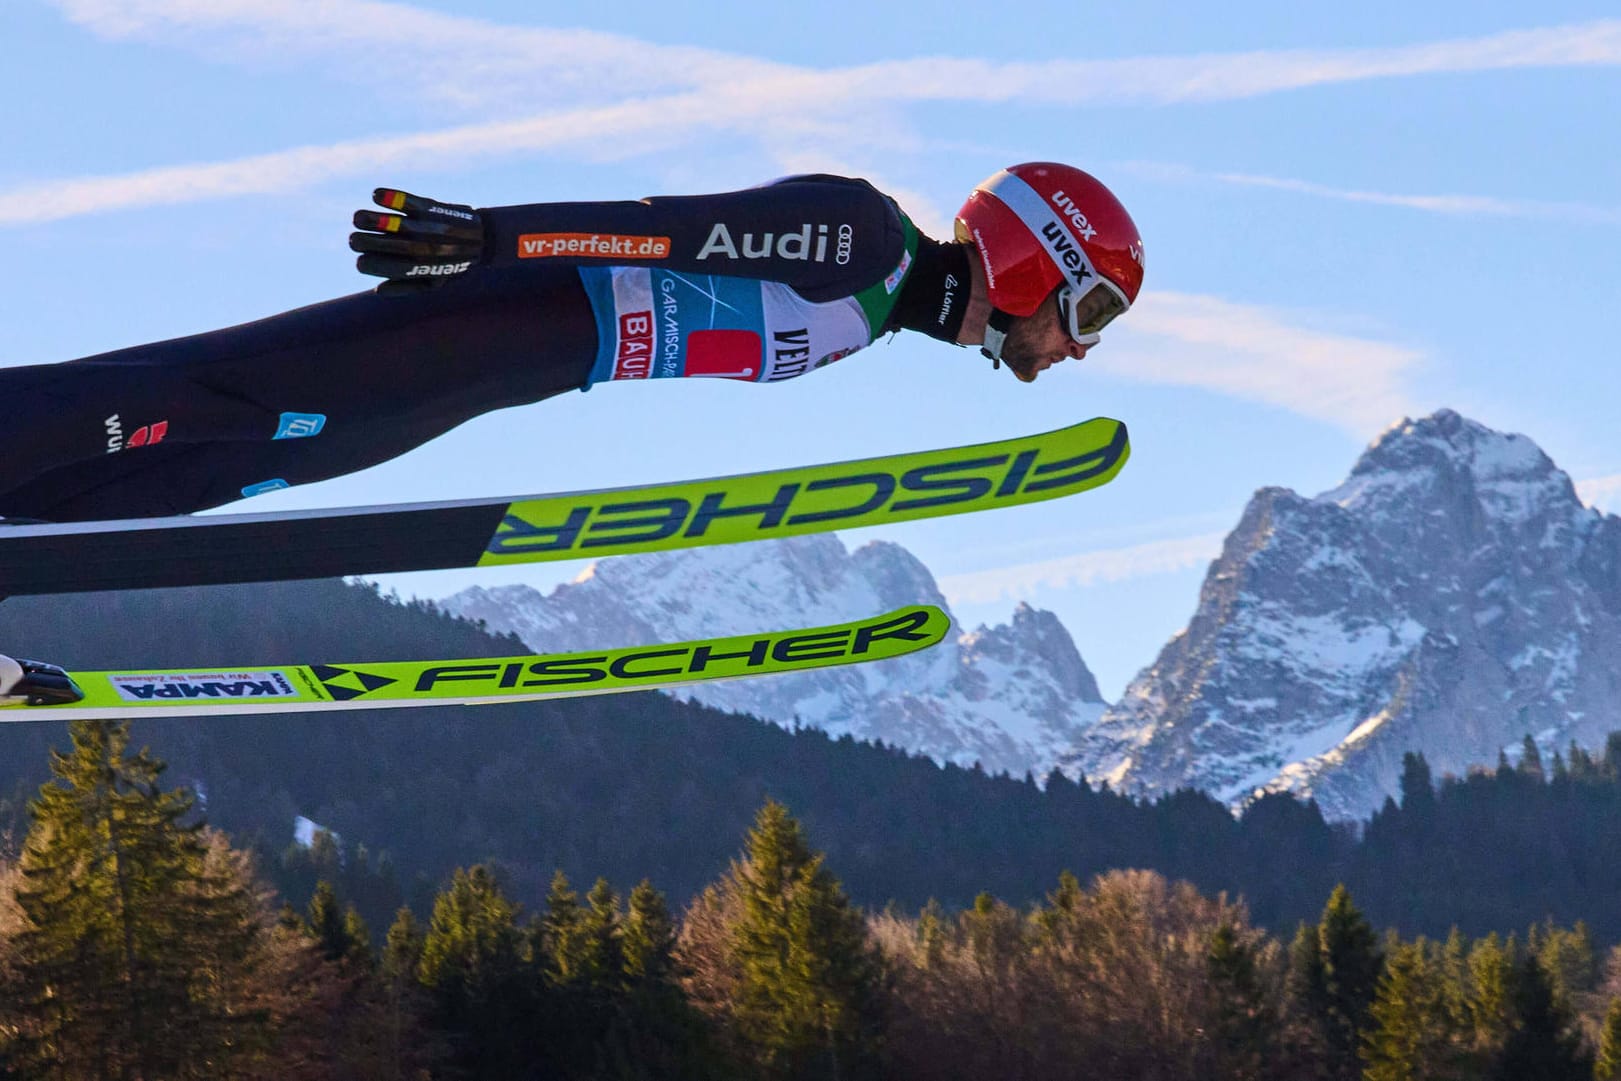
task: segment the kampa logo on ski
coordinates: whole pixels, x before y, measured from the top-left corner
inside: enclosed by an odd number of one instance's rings
[[[910,468],[876,459],[764,477],[740,477],[626,493],[605,492],[510,503],[480,562],[486,565],[546,558],[594,555],[751,540],[908,520],[1045,499],[1100,483],[1121,466],[1130,450],[1125,426],[1116,424],[1104,442],[1080,453],[1043,460],[1043,447],[1011,445],[962,449]],[[776,343],[792,354],[793,342]]]
[[[122,700],[136,702],[190,700],[226,700],[274,698],[296,698],[300,696],[285,672],[274,670],[243,673],[205,673],[124,675],[112,677],[111,682]]]

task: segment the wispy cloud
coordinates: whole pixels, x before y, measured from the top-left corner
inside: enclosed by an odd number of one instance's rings
[[[324,62],[335,76],[384,88],[394,100],[402,93],[475,112],[540,100],[552,107],[728,83],[796,70],[788,66],[717,50],[658,44],[617,34],[586,30],[505,24],[377,0],[51,0],[68,19],[102,38],[148,42],[191,50],[212,59],[280,66],[306,61]]]
[[[1135,103],[1157,105],[1237,100],[1334,84],[1381,79],[1550,67],[1621,65],[1621,20],[1612,19],[1385,49],[1280,50],[1178,57],[1143,57],[1104,61],[1063,61],[999,64],[976,60],[931,59],[877,64],[851,72],[872,79],[876,91],[883,80],[901,76],[899,90],[919,98],[1041,101],[1059,103]]]
[[[1621,225],[1621,207],[1607,207],[1578,203],[1503,199],[1487,196],[1460,194],[1405,194],[1336,188],[1303,180],[1233,172],[1202,172],[1175,165],[1137,162],[1124,165],[1127,171],[1160,179],[1221,183],[1291,192],[1342,201],[1403,208],[1457,217],[1489,217],[1554,220],[1580,224]]]
[[[1126,102],[1155,105],[1232,100],[1350,81],[1523,68],[1621,64],[1621,20],[1608,20],[1388,49],[1297,50],[1111,60],[1002,63],[970,58],[920,58],[817,71],[738,55],[589,31],[505,25],[374,0],[53,0],[64,15],[98,35],[196,47],[209,55],[272,65],[299,58],[328,63],[331,76],[386,86],[393,101],[402,93],[503,119],[464,126],[291,149],[222,162],[180,165],[120,175],[55,179],[0,192],[0,224],[48,221],[111,209],[290,191],[333,177],[372,174],[382,167],[434,168],[450,155],[502,157],[569,147],[621,159],[663,151],[675,140],[718,134],[748,136],[773,159],[814,159],[838,147],[847,153],[852,135],[890,146],[911,137],[904,120],[906,105],[935,102],[1000,102],[1077,106]]]
[[[984,603],[1027,598],[1040,591],[1088,586],[1101,582],[1114,582],[1193,569],[1218,557],[1225,534],[1211,533],[1082,553],[1076,555],[942,577],[937,581],[942,591],[952,603]]]
[[[146,206],[182,204],[208,199],[287,192],[336,178],[374,175],[382,168],[432,169],[452,160],[463,165],[475,159],[571,148],[611,161],[634,155],[685,133],[728,131],[785,138],[805,118],[785,119],[772,103],[747,95],[718,99],[696,92],[524,118],[284,150],[220,162],[169,166],[115,175],[54,180],[0,191],[0,225],[41,223],[83,215]],[[648,141],[636,142],[636,135],[647,135]]]
[[[1278,406],[1340,426],[1360,437],[1383,429],[1392,419],[1415,412],[1404,388],[1405,374],[1425,359],[1422,352],[1397,344],[1324,332],[1304,327],[1269,309],[1233,303],[1209,296],[1153,291],[1146,293],[1107,345],[1086,357],[1086,366],[1124,378],[1203,388]]]
[[[442,95],[446,78],[467,97],[501,91],[483,77],[497,73],[531,84],[540,73],[564,86],[578,75],[614,77],[594,82],[627,94],[678,86],[733,86],[770,77],[815,93],[867,100],[1029,101],[1074,104],[1117,102],[1161,104],[1231,100],[1351,81],[1524,68],[1621,65],[1621,20],[1603,20],[1389,48],[1280,50],[1108,60],[1001,63],[971,58],[936,57],[889,61],[837,70],[814,71],[713,50],[671,46],[593,31],[504,25],[374,0],[53,0],[71,20],[103,36],[175,41],[215,51],[223,45],[263,56],[336,55],[353,70],[358,58],[387,61],[379,72],[395,87],[411,64],[427,65],[420,87]]]
[[[1621,513],[1621,474],[1576,481],[1575,486],[1577,494],[1586,505],[1613,513]]]

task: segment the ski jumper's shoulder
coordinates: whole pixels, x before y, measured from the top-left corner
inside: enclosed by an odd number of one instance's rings
[[[674,270],[781,282],[812,302],[850,296],[885,279],[900,262],[914,229],[894,201],[864,180],[823,174],[788,177],[762,186],[718,194],[653,197],[637,201],[547,203],[480,209],[487,223],[486,263],[499,267],[550,265],[663,267]]]

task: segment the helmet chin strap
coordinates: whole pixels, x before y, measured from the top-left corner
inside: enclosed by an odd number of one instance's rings
[[[984,356],[993,361],[993,370],[1000,367],[1002,351],[1008,334],[1016,317],[1000,309],[992,309],[984,332],[981,351]]]

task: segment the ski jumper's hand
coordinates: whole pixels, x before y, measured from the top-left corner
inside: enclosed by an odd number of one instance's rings
[[[463,273],[484,259],[485,225],[479,213],[469,206],[445,203],[391,189],[378,188],[373,191],[373,202],[397,213],[357,210],[352,221],[357,230],[349,237],[350,249],[360,253],[356,268],[362,273],[388,279],[377,287],[379,292],[417,291],[430,288]]]

